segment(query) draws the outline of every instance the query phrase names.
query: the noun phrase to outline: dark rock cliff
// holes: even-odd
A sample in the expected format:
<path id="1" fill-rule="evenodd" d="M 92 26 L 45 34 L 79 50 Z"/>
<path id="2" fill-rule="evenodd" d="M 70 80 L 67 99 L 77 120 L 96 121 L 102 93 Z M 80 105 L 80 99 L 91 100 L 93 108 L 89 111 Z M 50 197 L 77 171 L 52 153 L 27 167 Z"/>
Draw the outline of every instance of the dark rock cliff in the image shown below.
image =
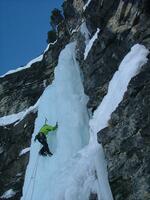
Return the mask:
<path id="1" fill-rule="evenodd" d="M 111 119 L 109 122 L 109 127 L 105 128 L 98 134 L 98 138 L 102 143 L 104 147 L 108 164 L 109 178 L 113 193 L 116 200 L 122 200 L 126 199 L 133 200 L 133 199 L 140 200 L 148 200 L 150 197 L 150 134 L 150 111 L 149 107 L 150 103 L 150 63 L 148 63 L 143 69 L 141 73 L 138 75 L 131 81 L 123 100 L 120 104 L 116 111 L 112 114 Z"/>
<path id="2" fill-rule="evenodd" d="M 150 76 L 149 72 L 150 66 L 150 60 L 143 68 L 139 75 L 132 79 L 123 100 L 119 105 L 117 109 L 113 114 L 109 122 L 109 126 L 103 130 L 98 134 L 98 141 L 103 145 L 108 165 L 108 171 L 110 184 L 113 194 L 115 200 L 122 200 L 126 199 L 131 200 L 146 200 L 150 199 L 150 159 L 149 155 L 150 149 L 150 143 L 149 145 L 150 135 L 149 129 L 150 119 L 149 117 L 150 113 L 149 107 L 150 97 L 149 82 Z M 101 33 L 98 38 L 83 65 L 84 81 L 85 90 L 90 98 L 89 101 L 88 106 L 94 109 L 99 105 L 103 97 L 107 92 L 108 83 L 119 64 L 132 45 L 136 43 L 144 44 L 149 50 L 150 46 L 150 22 L 149 13 L 150 7 L 148 1 L 110 1 L 104 0 L 102 5 L 100 1 L 96 1 L 92 0 L 86 11 L 87 23 L 91 27 L 98 27 L 101 29 Z M 92 13 L 92 9 L 97 11 Z"/>
<path id="3" fill-rule="evenodd" d="M 92 111 L 94 111 L 107 93 L 108 85 L 113 75 L 118 68 L 121 61 L 133 45 L 137 43 L 143 44 L 150 49 L 150 7 L 149 0 L 111 0 L 92 0 L 84 11 L 83 6 L 88 1 L 78 0 L 66 0 L 63 5 L 65 19 L 58 27 L 58 40 L 54 45 L 50 45 L 49 49 L 45 52 L 42 60 L 33 64 L 30 68 L 8 75 L 0 79 L 0 117 L 22 111 L 35 104 L 41 95 L 47 85 L 51 84 L 54 77 L 54 69 L 57 64 L 59 53 L 69 41 L 77 40 L 76 53 L 76 57 L 80 65 L 85 92 L 89 97 L 89 101 L 87 107 Z M 139 74 L 132 79 L 122 101 L 116 110 L 112 115 L 107 128 L 98 133 L 98 140 L 103 145 L 108 165 L 109 180 L 113 195 L 115 200 L 146 200 L 150 199 L 150 162 L 149 158 L 150 150 L 150 133 L 149 129 L 150 119 L 149 115 L 150 91 L 149 85 L 150 75 L 150 62 L 148 61 Z M 0 196 L 10 188 L 14 189 L 17 193 L 15 197 L 10 199 L 20 199 L 26 166 L 28 162 L 29 154 L 18 156 L 22 149 L 30 146 L 31 137 L 34 127 L 34 123 L 37 113 L 30 113 L 17 125 L 12 124 L 5 126 L 1 126 L 0 131 L 0 159 L 1 164 L 5 160 L 5 164 L 0 165 Z M 83 35 L 80 31 L 80 27 L 83 21 L 85 22 L 92 38 L 98 27 L 100 30 L 97 40 L 96 39 L 86 59 L 84 61 L 85 39 Z M 96 200 L 98 195 L 92 193 L 89 199 Z"/>
<path id="4" fill-rule="evenodd" d="M 150 159 L 149 155 L 150 149 L 150 143 L 149 145 L 150 135 L 149 128 L 150 120 L 149 116 L 150 112 L 149 107 L 150 97 L 149 82 L 150 76 L 149 72 L 150 66 L 150 60 L 142 70 L 136 77 L 132 79 L 126 92 L 122 102 L 119 105 L 117 109 L 112 115 L 107 128 L 98 133 L 98 141 L 103 145 L 108 165 L 108 171 L 110 184 L 112 191 L 115 200 L 146 200 L 150 199 Z M 92 0 L 83 14 L 85 20 L 88 28 L 92 35 L 98 27 L 101 30 L 88 55 L 87 59 L 83 61 L 83 45 L 80 38 L 77 51 L 78 51 L 78 58 L 83 74 L 83 81 L 85 92 L 89 97 L 88 108 L 95 110 L 100 103 L 107 92 L 108 84 L 123 58 L 133 45 L 137 43 L 143 44 L 150 50 L 150 5 L 148 0 L 144 1 L 136 0 L 122 1 L 108 1 L 110 0 L 98 1 Z"/>
<path id="5" fill-rule="evenodd" d="M 27 162 L 28 164 L 28 159 L 29 153 L 27 153 L 21 156 L 19 156 L 20 152 L 24 149 L 28 147 L 30 147 L 31 141 L 31 134 L 33 133 L 34 127 L 34 122 L 36 117 L 36 113 L 31 113 L 25 117 L 20 123 L 15 126 L 13 124 L 5 126 L 4 127 L 0 126 L 0 145 L 1 150 L 0 155 L 0 163 L 1 161 L 0 168 L 0 195 L 1 195 L 6 191 L 10 189 L 12 189 L 17 192 L 13 199 L 14 200 L 19 199 L 21 196 L 21 189 L 23 185 L 24 178 Z"/>

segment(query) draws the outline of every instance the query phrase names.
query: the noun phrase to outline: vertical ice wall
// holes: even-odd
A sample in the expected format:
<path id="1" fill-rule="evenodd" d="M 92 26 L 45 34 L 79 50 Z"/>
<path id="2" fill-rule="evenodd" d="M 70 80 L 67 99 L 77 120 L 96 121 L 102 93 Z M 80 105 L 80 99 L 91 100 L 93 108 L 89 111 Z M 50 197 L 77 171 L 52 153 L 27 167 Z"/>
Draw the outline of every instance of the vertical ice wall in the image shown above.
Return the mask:
<path id="1" fill-rule="evenodd" d="M 31 200 L 29 199 L 39 200 L 43 199 L 45 200 L 64 199 L 64 190 L 66 186 L 67 173 L 71 174 L 71 171 L 69 171 L 68 160 L 73 156 L 82 148 L 87 144 L 89 140 L 88 115 L 86 107 L 87 98 L 84 94 L 82 83 L 80 77 L 80 72 L 74 56 L 75 48 L 75 43 L 70 43 L 72 44 L 67 45 L 60 55 L 58 65 L 55 70 L 55 79 L 51 86 L 47 88 L 42 96 L 39 104 L 38 115 L 35 125 L 35 130 L 33 135 L 30 153 L 30 158 L 29 163 L 27 169 L 23 191 L 23 195 L 22 200 Z M 58 131 L 54 133 L 50 133 L 48 137 L 49 146 L 54 155 L 50 158 L 51 157 L 39 157 L 38 152 L 40 148 L 40 144 L 33 142 L 34 137 L 38 132 L 40 128 L 44 123 L 45 117 L 48 119 L 48 123 L 54 125 L 58 120 Z"/>

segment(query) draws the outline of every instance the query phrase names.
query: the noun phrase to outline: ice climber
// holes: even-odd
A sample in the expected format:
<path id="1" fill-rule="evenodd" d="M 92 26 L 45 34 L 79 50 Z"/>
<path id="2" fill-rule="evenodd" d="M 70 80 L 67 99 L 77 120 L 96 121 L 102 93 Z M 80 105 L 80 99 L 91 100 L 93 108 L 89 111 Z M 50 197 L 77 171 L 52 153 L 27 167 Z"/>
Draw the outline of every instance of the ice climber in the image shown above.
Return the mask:
<path id="1" fill-rule="evenodd" d="M 49 155 L 54 155 L 50 152 L 47 141 L 47 137 L 45 136 L 47 136 L 49 132 L 57 130 L 58 126 L 58 123 L 56 123 L 56 125 L 54 127 L 45 123 L 42 127 L 39 132 L 35 137 L 34 141 L 38 140 L 38 141 L 44 146 L 40 149 L 39 154 L 44 156 Z"/>

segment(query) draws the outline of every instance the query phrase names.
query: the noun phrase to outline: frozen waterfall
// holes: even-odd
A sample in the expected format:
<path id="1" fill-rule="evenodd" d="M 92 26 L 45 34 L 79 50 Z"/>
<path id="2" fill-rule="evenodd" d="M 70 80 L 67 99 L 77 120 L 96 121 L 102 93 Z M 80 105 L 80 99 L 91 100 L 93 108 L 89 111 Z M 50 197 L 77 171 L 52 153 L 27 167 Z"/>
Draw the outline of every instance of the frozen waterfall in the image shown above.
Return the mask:
<path id="1" fill-rule="evenodd" d="M 75 59 L 75 48 L 76 42 L 67 45 L 62 51 L 59 57 L 59 61 L 55 71 L 55 79 L 52 84 L 45 91 L 41 97 L 39 104 L 38 115 L 35 124 L 35 128 L 32 140 L 30 154 L 30 158 L 26 173 L 22 200 L 89 200 L 89 196 L 91 192 L 98 193 L 99 200 L 109 200 L 113 199 L 108 182 L 105 159 L 103 153 L 102 146 L 97 143 L 96 133 L 106 126 L 111 114 L 116 108 L 122 99 L 124 94 L 127 89 L 128 84 L 132 77 L 137 74 L 143 64 L 147 62 L 148 49 L 141 45 L 135 45 L 123 60 L 118 70 L 114 75 L 109 84 L 108 92 L 99 106 L 94 113 L 93 118 L 89 121 L 86 105 L 87 103 L 87 98 L 84 93 L 78 64 Z M 54 125 L 58 121 L 59 126 L 57 132 L 49 134 L 48 141 L 50 149 L 54 154 L 52 157 L 41 157 L 37 154 L 40 148 L 40 143 L 32 141 L 45 121 L 45 116 L 48 120 L 48 123 Z"/>

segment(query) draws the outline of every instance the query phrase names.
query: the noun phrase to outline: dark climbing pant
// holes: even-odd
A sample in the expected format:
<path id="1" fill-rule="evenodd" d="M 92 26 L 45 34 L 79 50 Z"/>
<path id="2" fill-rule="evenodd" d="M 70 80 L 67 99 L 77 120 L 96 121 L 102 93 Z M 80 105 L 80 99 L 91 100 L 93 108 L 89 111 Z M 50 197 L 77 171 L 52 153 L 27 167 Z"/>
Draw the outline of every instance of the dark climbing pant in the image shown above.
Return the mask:
<path id="1" fill-rule="evenodd" d="M 40 133 L 37 135 L 37 139 L 43 146 L 39 152 L 40 155 L 48 155 L 46 154 L 52 155 L 52 154 L 49 149 L 47 142 L 46 136 L 42 133 Z"/>

